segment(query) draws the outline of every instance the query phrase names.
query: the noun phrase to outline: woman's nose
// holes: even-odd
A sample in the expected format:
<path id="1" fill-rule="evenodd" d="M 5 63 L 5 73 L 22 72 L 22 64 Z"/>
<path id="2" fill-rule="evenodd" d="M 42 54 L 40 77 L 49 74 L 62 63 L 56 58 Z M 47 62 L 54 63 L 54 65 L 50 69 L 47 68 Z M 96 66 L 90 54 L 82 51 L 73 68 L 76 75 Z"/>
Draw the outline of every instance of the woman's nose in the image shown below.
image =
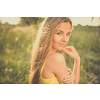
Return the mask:
<path id="1" fill-rule="evenodd" d="M 63 36 L 62 39 L 63 42 L 66 42 L 66 36 Z"/>

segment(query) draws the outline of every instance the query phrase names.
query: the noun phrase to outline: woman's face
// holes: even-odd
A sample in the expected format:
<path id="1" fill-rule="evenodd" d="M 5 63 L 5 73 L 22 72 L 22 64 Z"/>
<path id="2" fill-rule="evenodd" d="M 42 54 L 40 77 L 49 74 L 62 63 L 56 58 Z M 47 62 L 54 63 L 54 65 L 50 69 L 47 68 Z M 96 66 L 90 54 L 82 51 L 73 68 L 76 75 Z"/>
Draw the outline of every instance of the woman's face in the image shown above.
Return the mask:
<path id="1" fill-rule="evenodd" d="M 63 47 L 68 43 L 71 33 L 71 24 L 68 22 L 62 22 L 58 27 L 54 35 L 53 39 L 53 43 L 52 46 L 53 44 L 52 51 L 52 52 L 56 52 L 56 50 L 58 50 L 62 51 Z"/>

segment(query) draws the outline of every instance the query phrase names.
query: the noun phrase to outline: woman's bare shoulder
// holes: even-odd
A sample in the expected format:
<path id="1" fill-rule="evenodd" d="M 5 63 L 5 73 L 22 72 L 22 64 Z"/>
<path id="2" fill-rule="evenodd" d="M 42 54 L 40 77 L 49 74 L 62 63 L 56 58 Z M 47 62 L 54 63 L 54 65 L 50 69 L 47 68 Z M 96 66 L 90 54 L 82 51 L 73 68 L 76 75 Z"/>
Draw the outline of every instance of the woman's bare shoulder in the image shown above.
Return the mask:
<path id="1" fill-rule="evenodd" d="M 54 53 L 50 54 L 47 60 L 47 63 L 49 67 L 58 66 L 58 64 L 62 64 L 65 63 L 65 60 L 63 55 L 59 53 Z"/>
<path id="2" fill-rule="evenodd" d="M 60 59 L 60 61 L 64 60 L 64 56 L 62 54 L 58 53 L 53 53 L 49 55 L 48 60 L 50 62 L 55 61 L 59 61 Z"/>
<path id="3" fill-rule="evenodd" d="M 63 78 L 68 76 L 68 70 L 66 64 L 66 62 L 63 55 L 59 53 L 55 53 L 51 54 L 48 58 L 48 62 L 47 60 L 48 63 L 48 66 L 52 73 L 56 76 L 57 76 L 57 77 L 59 81 L 59 83 L 62 83 Z"/>

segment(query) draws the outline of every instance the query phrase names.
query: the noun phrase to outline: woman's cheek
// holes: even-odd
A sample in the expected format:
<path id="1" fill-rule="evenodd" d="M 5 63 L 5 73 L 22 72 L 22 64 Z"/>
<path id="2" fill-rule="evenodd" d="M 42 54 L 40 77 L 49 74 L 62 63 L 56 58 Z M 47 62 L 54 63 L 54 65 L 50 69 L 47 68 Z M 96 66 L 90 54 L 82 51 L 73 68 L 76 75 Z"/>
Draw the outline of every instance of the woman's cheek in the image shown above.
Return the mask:
<path id="1" fill-rule="evenodd" d="M 66 45 L 69 41 L 69 36 L 66 41 Z"/>
<path id="2" fill-rule="evenodd" d="M 55 35 L 54 40 L 54 42 L 59 42 L 60 39 L 59 36 Z"/>

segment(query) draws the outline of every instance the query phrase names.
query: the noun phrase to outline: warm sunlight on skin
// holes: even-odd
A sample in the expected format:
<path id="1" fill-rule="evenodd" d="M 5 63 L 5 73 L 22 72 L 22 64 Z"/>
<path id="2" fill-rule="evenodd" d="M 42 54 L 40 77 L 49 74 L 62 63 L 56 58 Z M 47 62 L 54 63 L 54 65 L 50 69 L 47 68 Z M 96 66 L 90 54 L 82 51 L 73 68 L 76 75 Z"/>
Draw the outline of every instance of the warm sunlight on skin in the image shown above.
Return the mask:
<path id="1" fill-rule="evenodd" d="M 18 24 L 20 21 L 20 17 L 0 17 L 0 18 L 2 22 L 2 23 L 9 22 L 7 23 L 15 25 Z"/>
<path id="2" fill-rule="evenodd" d="M 54 36 L 53 40 L 53 44 L 51 45 L 53 45 L 52 50 L 52 52 L 56 52 L 56 50 L 58 50 L 62 51 L 63 47 L 68 43 L 71 33 L 71 24 L 68 22 L 62 22 L 58 27 Z"/>

